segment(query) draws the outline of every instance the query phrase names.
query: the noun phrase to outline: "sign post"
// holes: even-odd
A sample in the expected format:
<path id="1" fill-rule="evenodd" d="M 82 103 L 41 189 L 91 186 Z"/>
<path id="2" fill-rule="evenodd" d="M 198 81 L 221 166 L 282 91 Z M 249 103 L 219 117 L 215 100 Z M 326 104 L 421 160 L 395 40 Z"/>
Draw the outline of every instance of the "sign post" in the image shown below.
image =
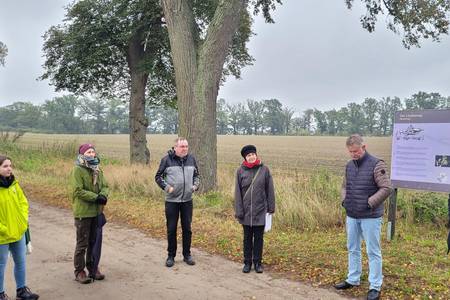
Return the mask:
<path id="1" fill-rule="evenodd" d="M 450 231 L 450 193 L 448 196 L 448 220 L 447 227 L 449 230 Z M 450 236 L 450 232 L 449 233 Z"/>
<path id="2" fill-rule="evenodd" d="M 397 201 L 397 188 L 394 188 L 394 189 L 390 196 L 389 200 L 388 221 L 387 236 L 387 240 L 390 241 L 392 240 L 395 234 L 395 223 L 396 219 Z"/>
<path id="3" fill-rule="evenodd" d="M 447 227 L 449 230 L 447 240 L 447 245 L 448 247 L 447 256 L 450 252 L 450 195 L 449 193 L 448 204 L 448 220 Z"/>

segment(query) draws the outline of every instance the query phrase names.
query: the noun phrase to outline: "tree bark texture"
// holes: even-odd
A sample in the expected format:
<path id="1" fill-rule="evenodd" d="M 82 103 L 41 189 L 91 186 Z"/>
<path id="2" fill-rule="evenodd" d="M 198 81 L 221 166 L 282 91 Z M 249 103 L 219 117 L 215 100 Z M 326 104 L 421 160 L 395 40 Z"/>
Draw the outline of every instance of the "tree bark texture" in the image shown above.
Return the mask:
<path id="1" fill-rule="evenodd" d="M 216 104 L 220 81 L 226 57 L 231 46 L 232 38 L 238 28 L 242 10 L 246 8 L 247 0 L 220 0 L 212 21 L 209 25 L 205 40 L 200 42 L 197 31 L 190 1 L 182 0 L 163 0 L 163 7 L 168 29 L 175 72 L 179 114 L 179 134 L 188 139 L 192 153 L 196 156 L 202 181 L 201 191 L 206 192 L 216 188 L 217 177 L 217 139 L 216 116 Z"/>
<path id="2" fill-rule="evenodd" d="M 145 90 L 149 74 L 141 70 L 140 63 L 144 56 L 144 49 L 137 35 L 130 40 L 127 56 L 127 62 L 129 67 L 131 79 L 131 89 L 129 107 L 130 148 L 130 163 L 150 164 L 150 152 L 147 146 L 146 134 L 149 123 L 145 115 Z"/>

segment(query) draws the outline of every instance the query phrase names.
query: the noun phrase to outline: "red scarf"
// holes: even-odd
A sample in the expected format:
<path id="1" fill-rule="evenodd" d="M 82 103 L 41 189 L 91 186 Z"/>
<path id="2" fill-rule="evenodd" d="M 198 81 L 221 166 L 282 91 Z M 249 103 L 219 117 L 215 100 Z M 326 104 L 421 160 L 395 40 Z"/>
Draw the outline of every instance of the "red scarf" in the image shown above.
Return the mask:
<path id="1" fill-rule="evenodd" d="M 256 166 L 260 165 L 261 162 L 258 158 L 255 162 L 251 163 L 249 163 L 249 162 L 245 160 L 243 161 L 243 165 L 249 168 L 252 168 Z"/>

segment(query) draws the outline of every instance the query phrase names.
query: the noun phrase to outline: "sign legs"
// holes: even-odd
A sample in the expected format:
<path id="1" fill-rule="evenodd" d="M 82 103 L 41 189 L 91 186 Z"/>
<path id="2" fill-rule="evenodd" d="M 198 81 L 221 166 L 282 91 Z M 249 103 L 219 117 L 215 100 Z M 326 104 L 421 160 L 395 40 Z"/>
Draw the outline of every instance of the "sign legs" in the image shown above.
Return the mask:
<path id="1" fill-rule="evenodd" d="M 390 241 L 394 238 L 395 230 L 396 215 L 397 205 L 397 188 L 395 188 L 391 194 L 389 200 L 388 221 L 387 236 L 387 240 Z"/>

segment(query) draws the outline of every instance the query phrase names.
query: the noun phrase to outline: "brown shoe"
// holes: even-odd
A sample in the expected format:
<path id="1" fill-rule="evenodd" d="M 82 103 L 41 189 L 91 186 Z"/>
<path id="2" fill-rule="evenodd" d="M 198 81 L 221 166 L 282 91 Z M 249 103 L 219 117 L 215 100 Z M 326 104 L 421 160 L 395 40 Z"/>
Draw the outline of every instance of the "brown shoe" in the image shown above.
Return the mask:
<path id="1" fill-rule="evenodd" d="M 84 270 L 80 272 L 76 275 L 76 278 L 74 279 L 82 284 L 86 284 L 91 283 L 92 279 L 87 276 L 85 271 Z"/>
<path id="2" fill-rule="evenodd" d="M 89 277 L 95 280 L 103 280 L 105 279 L 105 275 L 103 274 L 98 270 L 97 269 L 95 276 L 94 276 L 91 274 L 89 274 Z"/>

